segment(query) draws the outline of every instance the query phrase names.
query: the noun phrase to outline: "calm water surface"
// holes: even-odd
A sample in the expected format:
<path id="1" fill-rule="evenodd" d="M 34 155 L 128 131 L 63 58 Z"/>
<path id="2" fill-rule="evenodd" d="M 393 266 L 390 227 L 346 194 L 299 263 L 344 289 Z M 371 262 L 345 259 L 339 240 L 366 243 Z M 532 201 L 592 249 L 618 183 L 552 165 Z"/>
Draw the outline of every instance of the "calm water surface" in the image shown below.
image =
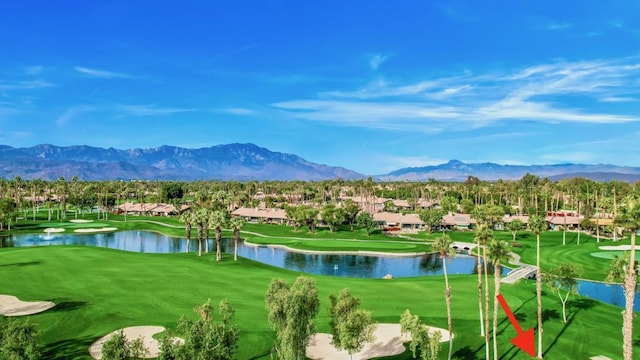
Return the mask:
<path id="1" fill-rule="evenodd" d="M 240 242 L 238 246 L 239 256 L 282 268 L 305 273 L 346 277 L 371 278 L 380 278 L 388 274 L 398 277 L 437 275 L 443 274 L 442 262 L 439 256 L 433 254 L 407 257 L 315 254 L 304 254 L 289 251 L 285 249 L 262 246 L 254 247 Z M 154 253 L 177 253 L 186 251 L 186 239 L 169 237 L 161 234 L 141 231 L 120 231 L 111 233 L 70 235 L 58 234 L 29 234 L 0 237 L 0 247 L 11 246 L 19 247 L 28 246 L 83 245 L 109 248 L 135 252 Z M 579 281 L 579 294 L 622 307 L 624 306 L 624 295 L 621 286 L 588 281 Z M 475 256 L 459 255 L 447 262 L 447 270 L 449 274 L 475 274 L 477 260 Z M 223 251 L 233 253 L 233 241 L 223 241 Z M 190 252 L 197 252 L 197 241 L 191 240 Z M 640 296 L 636 296 L 635 310 L 640 311 Z M 215 249 L 214 241 L 209 240 L 210 251 Z M 510 270 L 505 268 L 502 274 L 506 274 Z"/>

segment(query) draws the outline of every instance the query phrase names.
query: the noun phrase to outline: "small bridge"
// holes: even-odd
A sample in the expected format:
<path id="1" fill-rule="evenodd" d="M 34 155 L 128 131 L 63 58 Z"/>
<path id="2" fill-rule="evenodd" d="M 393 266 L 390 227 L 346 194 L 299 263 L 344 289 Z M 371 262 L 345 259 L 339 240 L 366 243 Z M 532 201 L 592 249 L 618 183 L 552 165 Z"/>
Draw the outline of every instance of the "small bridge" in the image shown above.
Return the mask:
<path id="1" fill-rule="evenodd" d="M 535 279 L 537 271 L 536 267 L 528 265 L 526 266 L 522 266 L 515 269 L 509 272 L 505 277 L 501 279 L 501 283 L 512 284 L 519 280 L 524 278 L 529 279 Z"/>

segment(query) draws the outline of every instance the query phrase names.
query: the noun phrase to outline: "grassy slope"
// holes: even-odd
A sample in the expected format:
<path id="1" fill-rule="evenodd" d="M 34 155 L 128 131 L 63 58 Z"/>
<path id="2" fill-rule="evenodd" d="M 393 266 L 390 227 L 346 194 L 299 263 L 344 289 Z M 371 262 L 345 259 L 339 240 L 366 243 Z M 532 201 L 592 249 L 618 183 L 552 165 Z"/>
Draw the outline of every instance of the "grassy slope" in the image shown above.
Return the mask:
<path id="1" fill-rule="evenodd" d="M 272 332 L 267 328 L 264 293 L 271 278 L 278 277 L 293 281 L 298 274 L 246 260 L 233 262 L 227 254 L 223 262 L 216 263 L 213 256 L 198 257 L 193 254 L 142 254 L 99 248 L 60 246 L 56 247 L 0 249 L 0 276 L 2 280 L 2 293 L 13 294 L 25 300 L 53 300 L 59 304 L 54 310 L 30 317 L 41 332 L 48 358 L 63 359 L 88 358 L 87 347 L 97 338 L 120 327 L 150 324 L 172 327 L 180 315 L 194 316 L 190 309 L 210 298 L 215 302 L 226 296 L 236 310 L 236 319 L 242 332 L 238 359 L 247 359 L 264 355 L 272 344 Z M 426 323 L 446 328 L 442 277 L 428 277 L 387 280 L 314 276 L 318 284 L 322 306 L 318 319 L 319 329 L 326 332 L 328 325 L 327 311 L 328 295 L 348 286 L 353 294 L 362 298 L 364 308 L 371 310 L 378 322 L 397 322 L 401 313 L 407 308 L 420 315 Z M 544 300 L 546 318 L 544 348 L 548 359 L 584 359 L 601 354 L 618 359 L 621 348 L 620 331 L 621 321 L 619 308 L 588 300 L 573 303 L 570 325 L 565 328 L 559 319 L 561 309 L 555 295 L 549 294 Z M 476 278 L 472 275 L 451 276 L 456 359 L 484 359 L 483 341 L 478 335 Z M 503 286 L 503 293 L 525 329 L 535 325 L 535 288 L 530 281 L 514 286 Z M 514 349 L 507 341 L 516 334 L 500 311 L 500 352 L 506 355 L 505 359 L 529 359 L 523 353 Z M 394 359 L 410 359 L 410 354 L 406 353 Z M 640 318 L 634 326 L 640 326 Z"/>

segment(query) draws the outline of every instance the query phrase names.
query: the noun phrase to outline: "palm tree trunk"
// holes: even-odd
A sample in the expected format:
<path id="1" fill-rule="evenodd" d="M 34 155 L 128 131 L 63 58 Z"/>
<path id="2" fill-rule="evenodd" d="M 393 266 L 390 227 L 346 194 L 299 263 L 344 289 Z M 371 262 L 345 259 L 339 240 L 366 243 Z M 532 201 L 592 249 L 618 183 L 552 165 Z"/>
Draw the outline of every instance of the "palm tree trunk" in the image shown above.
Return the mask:
<path id="1" fill-rule="evenodd" d="M 205 253 L 209 253 L 209 242 L 208 244 L 209 238 L 209 227 L 207 226 L 205 226 Z"/>
<path id="2" fill-rule="evenodd" d="M 188 253 L 189 251 L 190 244 L 191 230 L 191 224 L 189 224 L 187 223 L 185 227 L 186 227 L 186 238 L 187 242 L 186 244 L 186 248 L 185 252 Z"/>
<path id="3" fill-rule="evenodd" d="M 479 315 L 481 332 L 481 336 L 485 336 L 483 321 L 482 300 L 482 264 L 480 260 L 480 243 L 478 239 L 477 244 L 477 262 L 478 284 L 478 293 L 479 311 Z"/>
<path id="4" fill-rule="evenodd" d="M 238 230 L 234 230 L 234 261 L 237 261 L 238 257 L 238 242 L 239 232 Z"/>
<path id="5" fill-rule="evenodd" d="M 198 256 L 202 256 L 202 235 L 203 229 L 201 224 L 198 224 L 197 230 L 198 234 Z"/>
<path id="6" fill-rule="evenodd" d="M 624 360 L 632 360 L 633 356 L 633 335 L 634 303 L 635 293 L 637 285 L 635 260 L 636 240 L 636 229 L 631 229 L 631 250 L 627 272 L 625 275 L 623 287 L 624 287 L 625 301 L 625 309 L 623 313 L 623 352 Z"/>
<path id="7" fill-rule="evenodd" d="M 451 360 L 452 356 L 452 345 L 453 341 L 452 328 L 451 303 L 451 290 L 449 286 L 447 271 L 446 264 L 446 255 L 442 259 L 443 269 L 445 281 L 445 298 L 447 310 L 448 329 L 449 335 L 449 348 L 448 359 Z"/>
<path id="8" fill-rule="evenodd" d="M 537 254 L 536 261 L 536 283 L 537 305 L 538 329 L 538 350 L 537 355 L 538 359 L 542 359 L 542 335 L 543 331 L 542 318 L 542 277 L 540 265 L 540 234 L 537 234 L 537 243 L 536 250 Z"/>
<path id="9" fill-rule="evenodd" d="M 485 320 L 484 318 L 485 324 L 484 323 L 485 331 L 485 345 L 486 359 L 489 359 L 490 354 L 489 343 L 489 318 L 490 320 L 489 303 L 490 302 L 489 298 L 488 275 L 486 249 L 486 242 L 483 247 L 484 276 L 485 277 L 484 282 L 485 290 L 484 288 L 485 298 Z"/>
<path id="10" fill-rule="evenodd" d="M 498 318 L 497 320 L 498 308 L 498 299 L 497 297 L 500 293 L 500 288 L 501 268 L 500 261 L 496 259 L 494 266 L 494 307 L 493 312 L 494 310 L 493 319 L 493 341 L 494 359 L 498 359 L 497 334 L 497 326 Z"/>
<path id="11" fill-rule="evenodd" d="M 221 260 L 221 250 L 220 246 L 221 234 L 221 230 L 218 226 L 215 231 L 216 249 L 216 260 L 219 261 Z"/>

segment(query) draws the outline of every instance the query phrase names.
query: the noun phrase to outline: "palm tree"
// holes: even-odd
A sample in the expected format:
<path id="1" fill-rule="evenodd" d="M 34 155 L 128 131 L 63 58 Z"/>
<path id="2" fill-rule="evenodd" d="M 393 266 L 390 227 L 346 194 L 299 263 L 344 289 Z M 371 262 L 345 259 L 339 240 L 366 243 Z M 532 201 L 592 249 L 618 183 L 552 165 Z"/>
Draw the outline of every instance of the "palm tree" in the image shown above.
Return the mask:
<path id="1" fill-rule="evenodd" d="M 432 245 L 432 250 L 438 252 L 442 260 L 445 283 L 445 299 L 447 308 L 448 328 L 450 340 L 449 341 L 449 352 L 448 359 L 450 360 L 452 355 L 452 344 L 453 340 L 452 331 L 451 302 L 451 289 L 449 285 L 446 264 L 446 258 L 455 256 L 455 251 L 452 247 L 453 241 L 446 235 L 442 235 L 436 239 Z"/>
<path id="2" fill-rule="evenodd" d="M 625 294 L 625 309 L 623 313 L 623 355 L 625 360 L 631 360 L 633 349 L 633 335 L 634 301 L 637 284 L 637 267 L 635 259 L 636 243 L 636 232 L 640 227 L 640 205 L 637 198 L 633 197 L 628 197 L 625 205 L 621 207 L 620 211 L 614 219 L 614 223 L 630 231 L 631 243 L 631 247 L 628 262 L 627 262 L 622 286 Z"/>
<path id="3" fill-rule="evenodd" d="M 194 219 L 193 219 L 197 226 L 198 242 L 198 256 L 202 256 L 202 247 L 203 233 L 204 223 L 207 221 L 206 216 L 206 210 L 204 209 L 198 209 L 194 214 Z"/>
<path id="4" fill-rule="evenodd" d="M 479 300 L 480 318 L 482 330 L 481 331 L 481 335 L 485 337 L 486 354 L 486 358 L 489 359 L 489 301 L 487 260 L 486 253 L 486 243 L 495 238 L 493 232 L 487 224 L 483 224 L 476 230 L 475 237 L 478 248 L 478 282 Z M 484 291 L 485 299 L 485 309 L 484 322 L 483 324 L 482 305 L 482 270 L 484 270 L 485 281 L 485 287 Z M 481 267 L 480 256 L 480 251 L 481 247 L 483 252 L 482 258 L 483 258 L 482 264 L 483 268 Z"/>
<path id="5" fill-rule="evenodd" d="M 234 217 L 230 220 L 229 224 L 233 230 L 234 252 L 234 261 L 237 261 L 238 247 L 238 243 L 240 231 L 243 226 L 244 222 L 241 217 Z"/>
<path id="6" fill-rule="evenodd" d="M 192 212 L 190 211 L 186 211 L 180 215 L 179 220 L 180 221 L 184 223 L 185 223 L 186 241 L 187 239 L 186 247 L 186 251 L 184 252 L 188 253 L 189 251 L 191 234 L 191 230 L 192 222 L 194 221 L 194 217 Z"/>
<path id="7" fill-rule="evenodd" d="M 493 341 L 494 359 L 498 359 L 497 338 L 497 322 L 498 306 L 499 302 L 497 297 L 500 293 L 501 263 L 509 261 L 511 256 L 509 244 L 506 241 L 494 239 L 488 246 L 489 259 L 494 267 L 494 292 L 493 337 Z"/>
<path id="8" fill-rule="evenodd" d="M 542 360 L 542 335 L 543 331 L 542 322 L 542 275 L 540 265 L 540 235 L 542 231 L 546 229 L 546 223 L 545 219 L 537 215 L 533 215 L 529 221 L 529 227 L 536 235 L 536 286 L 537 302 L 538 332 L 538 348 L 537 357 Z"/>
<path id="9" fill-rule="evenodd" d="M 221 255 L 221 250 L 220 246 L 221 238 L 221 231 L 222 227 L 226 225 L 226 212 L 222 210 L 216 210 L 211 212 L 208 218 L 208 223 L 210 227 L 215 230 L 216 252 L 216 261 L 220 261 L 222 256 Z"/>

